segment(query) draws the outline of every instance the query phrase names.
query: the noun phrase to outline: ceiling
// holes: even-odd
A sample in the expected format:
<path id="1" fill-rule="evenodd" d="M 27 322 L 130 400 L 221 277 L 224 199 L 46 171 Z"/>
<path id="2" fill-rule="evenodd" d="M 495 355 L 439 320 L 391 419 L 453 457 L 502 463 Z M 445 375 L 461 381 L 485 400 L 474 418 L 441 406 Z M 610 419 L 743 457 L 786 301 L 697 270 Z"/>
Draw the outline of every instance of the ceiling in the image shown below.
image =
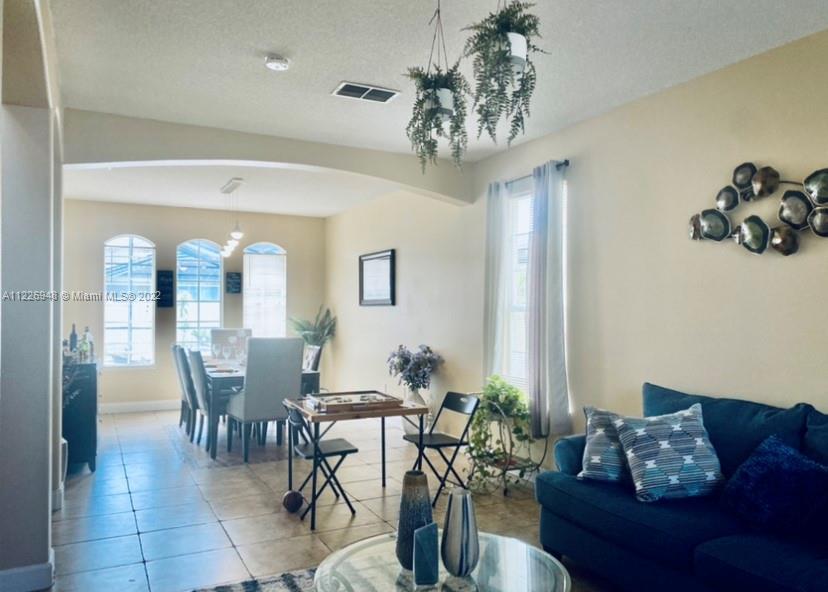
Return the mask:
<path id="1" fill-rule="evenodd" d="M 401 75 L 410 66 L 425 64 L 431 40 L 429 21 L 435 2 L 403 0 L 246 0 L 242 3 L 219 0 L 52 0 L 65 107 L 245 131 L 321 142 L 399 152 L 410 151 L 404 131 L 412 101 L 412 83 Z M 828 4 L 823 0 L 798 0 L 794 3 L 775 0 L 538 0 L 534 10 L 542 17 L 543 47 L 550 53 L 536 57 L 538 80 L 528 132 L 520 141 L 540 136 L 623 104 L 828 27 Z M 495 0 L 448 0 L 442 3 L 449 55 L 458 56 L 467 33 L 459 30 L 497 7 Z M 331 97 L 330 92 L 344 79 L 402 90 L 403 94 L 390 104 L 371 104 Z M 293 60 L 290 72 L 277 74 L 263 68 L 266 53 L 279 52 Z M 485 139 L 470 141 L 468 160 L 477 160 L 503 148 Z"/>
<path id="2" fill-rule="evenodd" d="M 324 217 L 330 216 L 363 202 L 398 189 L 396 184 L 372 177 L 322 169 L 298 169 L 239 164 L 227 165 L 172 164 L 159 166 L 152 164 L 96 168 L 84 165 L 68 165 L 64 167 L 63 188 L 65 198 L 112 202 L 214 209 L 227 209 L 229 204 L 226 198 L 219 190 L 231 177 L 245 178 L 245 184 L 235 192 L 239 210 L 246 211 Z"/>

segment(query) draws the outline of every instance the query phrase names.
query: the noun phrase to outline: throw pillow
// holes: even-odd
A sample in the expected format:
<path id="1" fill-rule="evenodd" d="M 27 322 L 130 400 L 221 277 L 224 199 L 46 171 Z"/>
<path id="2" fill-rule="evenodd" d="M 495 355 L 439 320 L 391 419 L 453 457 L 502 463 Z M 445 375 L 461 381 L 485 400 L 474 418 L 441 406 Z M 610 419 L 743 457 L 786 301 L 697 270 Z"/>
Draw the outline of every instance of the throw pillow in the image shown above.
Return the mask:
<path id="1" fill-rule="evenodd" d="M 752 454 L 737 470 L 725 487 L 722 496 L 722 503 L 756 530 L 779 534 L 800 534 L 812 531 L 825 514 L 825 493 L 828 489 L 828 468 L 807 457 L 799 451 L 789 446 L 776 436 L 771 436 L 762 442 Z"/>
<path id="2" fill-rule="evenodd" d="M 719 461 L 703 424 L 701 404 L 694 404 L 689 409 L 671 414 L 645 418 L 620 417 L 614 421 L 630 470 L 638 499 L 645 502 L 707 495 L 713 492 L 723 480 Z"/>
<path id="3" fill-rule="evenodd" d="M 578 479 L 591 479 L 601 481 L 618 482 L 625 478 L 626 470 L 626 461 L 618 437 L 614 422 L 619 416 L 614 413 L 588 406 L 583 408 L 586 418 L 586 442 L 582 464 L 582 469 L 578 475 Z"/>

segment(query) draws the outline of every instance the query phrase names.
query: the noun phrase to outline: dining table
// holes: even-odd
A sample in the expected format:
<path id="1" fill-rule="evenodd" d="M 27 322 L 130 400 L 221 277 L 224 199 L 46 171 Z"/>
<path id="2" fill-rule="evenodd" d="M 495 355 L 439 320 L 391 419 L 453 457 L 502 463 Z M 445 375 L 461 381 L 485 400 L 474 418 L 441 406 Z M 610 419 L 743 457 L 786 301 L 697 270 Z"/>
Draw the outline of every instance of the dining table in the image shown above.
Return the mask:
<path id="1" fill-rule="evenodd" d="M 212 360 L 208 358 L 205 362 L 205 370 L 207 378 L 208 402 L 208 431 L 209 453 L 212 459 L 216 459 L 218 447 L 218 429 L 220 416 L 226 413 L 226 408 L 229 397 L 243 388 L 246 367 L 242 364 L 231 360 Z M 301 396 L 319 392 L 320 388 L 319 371 L 303 370 L 301 380 Z"/>
<path id="2" fill-rule="evenodd" d="M 381 464 L 381 479 L 382 487 L 386 487 L 386 419 L 390 417 L 402 417 L 409 421 L 411 416 L 418 416 L 418 455 L 415 465 L 418 470 L 422 470 L 424 426 L 425 418 L 430 411 L 429 406 L 400 401 L 398 405 L 387 407 L 373 407 L 366 405 L 362 408 L 354 408 L 346 410 L 334 410 L 318 409 L 306 404 L 307 398 L 305 396 L 297 399 L 285 399 L 284 403 L 287 408 L 297 411 L 305 422 L 312 437 L 310 442 L 313 446 L 313 457 L 311 479 L 311 499 L 310 497 L 311 531 L 316 529 L 317 474 L 324 460 L 319 453 L 319 447 L 323 437 L 337 422 L 342 421 L 375 418 L 380 418 Z M 326 393 L 324 397 L 331 397 L 367 394 L 388 397 L 388 395 L 374 391 L 352 391 L 341 393 Z M 293 450 L 288 453 L 288 490 L 293 490 Z M 324 423 L 331 424 L 320 434 L 320 426 Z"/>

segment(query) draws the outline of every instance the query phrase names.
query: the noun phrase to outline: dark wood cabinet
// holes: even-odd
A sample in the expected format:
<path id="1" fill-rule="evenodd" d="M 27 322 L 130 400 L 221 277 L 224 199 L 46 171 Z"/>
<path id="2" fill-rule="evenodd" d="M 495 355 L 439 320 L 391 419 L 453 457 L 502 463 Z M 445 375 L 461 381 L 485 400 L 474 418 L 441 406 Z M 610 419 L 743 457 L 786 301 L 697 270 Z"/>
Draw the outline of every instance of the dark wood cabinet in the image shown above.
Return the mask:
<path id="1" fill-rule="evenodd" d="M 96 363 L 64 363 L 63 374 L 64 401 L 62 433 L 68 444 L 68 463 L 88 463 L 90 470 L 95 472 L 97 448 L 97 420 L 98 398 L 97 379 L 98 375 Z"/>

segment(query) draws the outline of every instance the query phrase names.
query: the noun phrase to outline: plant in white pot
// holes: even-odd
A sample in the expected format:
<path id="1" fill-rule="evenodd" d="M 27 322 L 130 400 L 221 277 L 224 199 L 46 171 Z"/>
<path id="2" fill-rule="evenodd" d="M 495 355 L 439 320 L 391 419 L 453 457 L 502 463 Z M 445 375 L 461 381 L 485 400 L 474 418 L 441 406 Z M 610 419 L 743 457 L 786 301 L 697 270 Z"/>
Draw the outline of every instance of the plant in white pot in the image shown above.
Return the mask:
<path id="1" fill-rule="evenodd" d="M 391 352 L 387 360 L 389 374 L 398 378 L 398 383 L 407 386 L 407 391 L 404 398 L 404 402 L 420 405 L 431 405 L 424 398 L 420 391 L 430 387 L 432 375 L 443 362 L 443 358 L 426 345 L 420 345 L 418 349 L 413 352 L 401 344 L 397 349 Z M 417 433 L 418 429 L 411 423 L 403 419 L 402 424 L 404 431 L 410 434 Z"/>
<path id="2" fill-rule="evenodd" d="M 415 82 L 416 92 L 411 118 L 406 129 L 407 135 L 423 169 L 430 162 L 436 165 L 438 153 L 438 138 L 448 139 L 452 158 L 456 166 L 460 167 L 467 147 L 468 137 L 466 126 L 466 117 L 467 113 L 465 95 L 470 93 L 470 87 L 456 65 L 446 69 L 434 65 L 430 70 L 419 67 L 409 68 L 407 76 Z"/>
<path id="3" fill-rule="evenodd" d="M 529 11 L 535 4 L 516 0 L 511 0 L 479 22 L 467 28 L 472 34 L 465 44 L 464 56 L 473 58 L 475 108 L 478 118 L 478 138 L 485 130 L 495 142 L 498 122 L 505 117 L 509 122 L 509 143 L 525 130 L 525 120 L 530 114 L 530 103 L 536 82 L 536 71 L 530 56 L 542 51 L 533 41 L 539 37 L 540 19 Z"/>

